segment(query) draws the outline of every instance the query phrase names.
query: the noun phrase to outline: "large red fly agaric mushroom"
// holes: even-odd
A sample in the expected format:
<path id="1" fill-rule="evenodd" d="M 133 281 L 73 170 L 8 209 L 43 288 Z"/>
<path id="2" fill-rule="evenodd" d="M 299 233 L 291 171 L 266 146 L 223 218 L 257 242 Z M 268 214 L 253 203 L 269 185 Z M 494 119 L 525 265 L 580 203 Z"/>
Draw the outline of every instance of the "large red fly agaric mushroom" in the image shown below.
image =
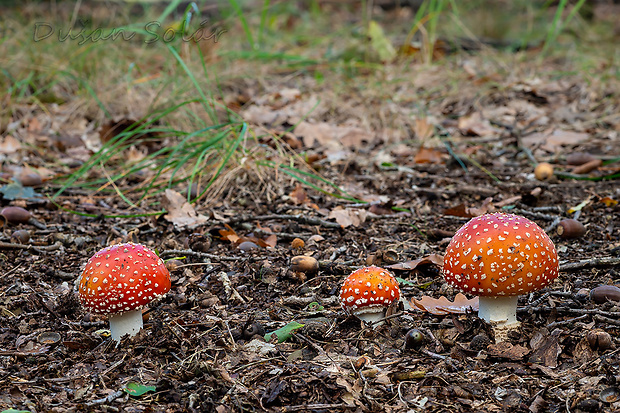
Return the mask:
<path id="1" fill-rule="evenodd" d="M 79 295 L 82 305 L 92 313 L 109 315 L 111 336 L 117 343 L 124 334 L 136 335 L 143 325 L 141 308 L 145 305 L 169 291 L 171 286 L 169 272 L 161 259 L 152 251 L 143 245 L 130 243 L 125 243 L 104 248 L 90 258 L 81 276 L 79 284 Z"/>
<path id="2" fill-rule="evenodd" d="M 373 266 L 361 268 L 355 271 L 346 278 L 340 290 L 340 304 L 347 314 L 351 314 L 364 321 L 376 323 L 384 318 L 386 309 L 395 301 L 400 299 L 400 291 L 398 283 L 394 276 L 388 271 L 378 267 Z"/>
<path id="3" fill-rule="evenodd" d="M 444 277 L 449 284 L 471 294 L 479 296 L 479 317 L 499 327 L 513 327 L 518 325 L 516 318 L 517 296 L 541 289 L 552 282 L 558 275 L 559 264 L 554 244 L 545 232 L 535 223 L 521 216 L 502 213 L 494 213 L 473 218 L 456 232 L 448 246 L 444 261 L 443 271 Z"/>

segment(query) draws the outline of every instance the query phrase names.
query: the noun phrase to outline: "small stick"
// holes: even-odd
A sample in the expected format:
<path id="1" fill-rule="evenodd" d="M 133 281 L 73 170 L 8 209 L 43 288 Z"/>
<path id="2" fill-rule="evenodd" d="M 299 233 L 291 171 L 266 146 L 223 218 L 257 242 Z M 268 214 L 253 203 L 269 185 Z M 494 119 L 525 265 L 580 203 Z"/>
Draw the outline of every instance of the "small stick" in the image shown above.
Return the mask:
<path id="1" fill-rule="evenodd" d="M 561 217 L 557 217 L 551 224 L 544 229 L 547 234 L 548 232 L 548 234 L 556 228 L 559 224 L 562 219 Z"/>
<path id="2" fill-rule="evenodd" d="M 190 250 L 165 250 L 160 253 L 160 257 L 167 256 L 182 256 L 186 255 L 197 256 L 203 258 L 207 258 L 212 259 L 218 261 L 239 261 L 249 257 L 231 256 L 221 256 L 214 254 L 207 253 Z"/>
<path id="3" fill-rule="evenodd" d="M 85 405 L 89 407 L 93 407 L 93 406 L 106 403 L 110 403 L 117 399 L 118 398 L 122 397 L 124 393 L 125 392 L 120 390 L 110 394 L 110 395 L 104 398 L 94 400 L 90 402 L 85 403 Z"/>
<path id="4" fill-rule="evenodd" d="M 424 333 L 429 337 L 430 337 L 434 344 L 435 350 L 435 351 L 439 353 L 444 351 L 444 347 L 442 344 L 434 335 L 429 329 L 422 327 L 417 328 Z"/>
<path id="5" fill-rule="evenodd" d="M 620 265 L 620 257 L 602 257 L 598 258 L 594 258 L 571 263 L 565 263 L 560 265 L 560 271 L 571 271 L 578 270 L 586 268 L 599 267 L 615 266 Z"/>
<path id="6" fill-rule="evenodd" d="M 601 315 L 597 314 L 593 316 L 594 320 L 606 323 L 613 325 L 620 326 L 620 321 L 618 320 L 603 316 Z"/>
<path id="7" fill-rule="evenodd" d="M 422 353 L 428 356 L 442 360 L 446 360 L 448 357 L 430 351 L 426 349 L 422 348 L 422 349 L 418 350 Z"/>
<path id="8" fill-rule="evenodd" d="M 534 312 L 543 312 L 556 311 L 559 313 L 577 314 L 580 315 L 586 314 L 599 315 L 612 318 L 616 318 L 620 317 L 620 312 L 612 312 L 595 309 L 574 308 L 562 307 L 557 307 L 541 306 L 539 307 L 521 307 L 517 308 L 517 313 L 522 313 L 531 311 Z"/>
<path id="9" fill-rule="evenodd" d="M 272 214 L 267 215 L 251 216 L 245 216 L 241 215 L 236 217 L 220 221 L 220 222 L 228 224 L 257 220 L 261 221 L 268 220 L 289 220 L 312 225 L 320 225 L 329 228 L 335 228 L 342 229 L 339 223 L 327 221 L 314 217 L 310 217 L 302 215 L 273 214 Z"/>
<path id="10" fill-rule="evenodd" d="M 547 325 L 547 329 L 549 329 L 568 324 L 571 324 L 577 321 L 582 320 L 588 317 L 589 317 L 588 313 L 580 316 L 573 318 L 565 320 L 553 322 Z M 596 319 L 597 316 L 595 314 L 594 318 Z M 616 322 L 619 323 L 616 325 L 620 325 L 620 322 Z"/>

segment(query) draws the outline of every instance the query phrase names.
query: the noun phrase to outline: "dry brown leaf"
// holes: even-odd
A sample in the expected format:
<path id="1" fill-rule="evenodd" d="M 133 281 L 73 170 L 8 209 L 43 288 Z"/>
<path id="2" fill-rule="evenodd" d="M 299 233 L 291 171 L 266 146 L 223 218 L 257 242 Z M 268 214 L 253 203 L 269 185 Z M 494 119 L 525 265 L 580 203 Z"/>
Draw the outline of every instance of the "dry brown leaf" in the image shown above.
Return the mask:
<path id="1" fill-rule="evenodd" d="M 441 296 L 438 298 L 434 298 L 424 295 L 419 300 L 415 298 L 411 299 L 412 308 L 417 308 L 423 311 L 436 315 L 445 315 L 451 313 L 464 314 L 468 311 L 478 311 L 479 305 L 479 301 L 478 296 L 468 300 L 463 294 L 459 293 L 455 297 L 453 302 L 449 301 L 445 296 Z"/>
<path id="2" fill-rule="evenodd" d="M 464 205 L 466 204 L 462 203 L 458 205 L 457 206 L 445 209 L 443 212 L 444 215 L 456 216 L 459 217 L 472 218 L 473 216 L 469 211 L 469 209 Z"/>
<path id="3" fill-rule="evenodd" d="M 10 154 L 18 152 L 22 147 L 22 143 L 11 135 L 7 135 L 0 143 L 0 153 L 5 154 Z"/>
<path id="4" fill-rule="evenodd" d="M 580 144 L 589 138 L 589 134 L 581 132 L 577 132 L 554 129 L 554 130 L 531 134 L 523 137 L 522 140 L 522 144 L 527 147 L 532 148 L 540 146 L 540 148 L 551 153 L 555 153 L 563 147 L 561 146 L 571 146 Z"/>
<path id="5" fill-rule="evenodd" d="M 289 195 L 289 196 L 293 202 L 298 205 L 302 204 L 308 201 L 308 197 L 306 192 L 304 188 L 303 188 L 301 184 L 297 183 L 295 188 Z"/>
<path id="6" fill-rule="evenodd" d="M 479 112 L 472 113 L 473 114 L 459 118 L 458 123 L 458 127 L 462 134 L 467 135 L 473 135 L 483 137 L 499 134 L 500 131 L 496 128 L 492 126 L 488 120 L 483 118 Z"/>
<path id="7" fill-rule="evenodd" d="M 192 205 L 188 203 L 185 197 L 179 193 L 171 189 L 167 189 L 162 198 L 162 205 L 168 212 L 163 218 L 174 224 L 174 226 L 180 229 L 193 228 L 208 222 L 208 218 L 201 214 L 197 214 Z"/>
<path id="8" fill-rule="evenodd" d="M 228 241 L 234 244 L 238 243 L 241 238 L 241 237 L 237 235 L 234 229 L 227 224 L 224 224 L 226 228 L 227 229 L 221 229 L 218 231 L 222 240 Z"/>
<path id="9" fill-rule="evenodd" d="M 492 197 L 488 197 L 483 200 L 482 204 L 478 207 L 472 207 L 468 208 L 468 212 L 473 216 L 478 216 L 491 212 L 495 211 L 495 207 L 493 203 L 492 202 L 493 198 Z"/>
<path id="10" fill-rule="evenodd" d="M 518 195 L 503 200 L 498 202 L 493 203 L 493 205 L 497 208 L 501 208 L 515 203 L 521 200 L 522 196 Z"/>
<path id="11" fill-rule="evenodd" d="M 532 347 L 533 351 L 528 360 L 531 363 L 540 364 L 549 367 L 554 368 L 558 366 L 558 357 L 562 351 L 559 341 L 559 330 L 555 331 L 551 334 L 545 329 L 538 331 L 530 341 L 530 346 Z"/>
<path id="12" fill-rule="evenodd" d="M 488 355 L 492 357 L 500 358 L 504 358 L 512 360 L 520 360 L 530 352 L 527 348 L 520 345 L 513 345 L 508 342 L 504 341 L 496 344 L 492 344 L 488 346 L 487 351 Z"/>
<path id="13" fill-rule="evenodd" d="M 387 266 L 387 268 L 398 270 L 412 270 L 416 268 L 421 265 L 427 265 L 432 264 L 443 268 L 443 256 L 436 254 L 432 254 L 416 260 L 412 260 L 391 265 Z"/>
<path id="14" fill-rule="evenodd" d="M 358 227 L 360 225 L 366 220 L 367 215 L 367 211 L 362 209 L 345 209 L 341 207 L 337 207 L 329 213 L 328 218 L 333 218 L 343 228 L 350 226 Z"/>
<path id="15" fill-rule="evenodd" d="M 482 203 L 479 207 L 466 207 L 465 204 L 460 204 L 454 207 L 448 208 L 443 211 L 443 215 L 448 215 L 469 218 L 482 215 L 489 212 L 493 212 L 495 210 L 495 206 L 492 202 L 492 197 L 487 197 Z"/>
<path id="16" fill-rule="evenodd" d="M 422 146 L 416 154 L 413 161 L 417 164 L 424 164 L 428 163 L 435 164 L 440 164 L 444 162 L 444 154 L 440 150 L 433 148 L 427 148 Z"/>
<path id="17" fill-rule="evenodd" d="M 413 128 L 415 135 L 419 140 L 423 141 L 433 136 L 434 132 L 434 125 L 429 122 L 427 118 L 415 119 Z"/>

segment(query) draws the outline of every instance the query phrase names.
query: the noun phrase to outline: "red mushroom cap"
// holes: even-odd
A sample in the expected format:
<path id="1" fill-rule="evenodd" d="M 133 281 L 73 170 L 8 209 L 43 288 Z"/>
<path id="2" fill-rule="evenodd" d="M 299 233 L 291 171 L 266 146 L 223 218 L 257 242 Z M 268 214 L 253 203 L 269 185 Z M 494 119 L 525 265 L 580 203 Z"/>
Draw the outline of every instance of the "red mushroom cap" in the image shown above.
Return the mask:
<path id="1" fill-rule="evenodd" d="M 93 313 L 102 314 L 118 313 L 133 310 L 141 307 L 169 291 L 171 286 L 169 272 L 161 259 L 152 251 L 143 245 L 130 243 L 125 243 L 104 248 L 90 258 L 81 276 L 79 284 L 79 295 L 82 305 Z"/>
<path id="2" fill-rule="evenodd" d="M 347 313 L 355 315 L 367 312 L 379 312 L 396 300 L 400 299 L 400 291 L 398 282 L 392 274 L 388 271 L 378 267 L 373 266 L 361 268 L 355 271 L 346 278 L 341 288 L 340 295 L 340 302 L 342 307 Z"/>
<path id="3" fill-rule="evenodd" d="M 521 216 L 501 213 L 494 213 L 473 218 L 458 230 L 449 244 L 444 259 L 443 274 L 446 281 L 452 286 L 479 296 L 518 295 L 525 294 L 542 288 L 551 282 L 558 276 L 559 264 L 554 244 L 545 232 L 535 223 Z"/>

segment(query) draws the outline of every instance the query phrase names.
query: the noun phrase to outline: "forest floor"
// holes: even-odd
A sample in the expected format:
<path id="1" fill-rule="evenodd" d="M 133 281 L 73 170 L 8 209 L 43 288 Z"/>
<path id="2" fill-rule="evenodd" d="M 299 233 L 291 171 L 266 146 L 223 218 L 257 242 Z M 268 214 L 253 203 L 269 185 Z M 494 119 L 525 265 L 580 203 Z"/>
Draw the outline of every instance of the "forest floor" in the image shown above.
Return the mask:
<path id="1" fill-rule="evenodd" d="M 411 60 L 382 65 L 333 65 L 317 61 L 284 70 L 259 69 L 222 80 L 220 104 L 239 116 L 251 131 L 212 190 L 196 202 L 186 203 L 187 192 L 202 190 L 182 180 L 167 190 L 142 199 L 139 191 L 157 170 L 146 168 L 94 189 L 69 185 L 58 194 L 66 176 L 88 162 L 108 129 L 124 130 L 143 116 L 136 107 L 148 93 L 148 69 L 141 73 L 147 85 L 119 103 L 114 91 L 126 86 L 95 89 L 110 112 L 108 119 L 87 96 L 50 103 L 7 94 L 0 139 L 2 207 L 27 208 L 32 218 L 18 224 L 10 217 L 0 222 L 0 411 L 61 412 L 71 411 L 144 412 L 262 411 L 577 412 L 620 411 L 620 307 L 617 302 L 591 299 L 592 288 L 620 283 L 620 80 L 616 54 L 586 61 L 565 56 L 541 59 L 539 46 L 515 52 L 496 51 L 481 42 L 479 50 L 443 50 L 433 63 Z M 456 292 L 441 277 L 442 256 L 452 235 L 472 217 L 496 210 L 523 215 L 547 231 L 556 246 L 560 262 L 560 276 L 546 288 L 519 298 L 520 329 L 505 342 L 494 342 L 492 329 L 472 312 L 440 314 L 416 308 L 410 300 L 425 297 L 454 299 Z M 137 242 L 156 250 L 171 270 L 172 289 L 147 308 L 143 332 L 116 345 L 108 336 L 108 319 L 90 314 L 79 305 L 75 285 L 88 259 L 100 248 L 120 242 Z M 337 298 L 344 278 L 355 269 L 371 264 L 389 268 L 401 282 L 402 301 L 385 324 L 374 329 L 343 313 Z M 174 137 L 154 132 L 156 140 L 132 142 L 104 162 L 116 166 L 178 144 Z M 570 239 L 557 234 L 559 220 L 570 218 L 580 221 L 587 231 Z M 317 272 L 298 271 L 290 262 L 294 256 L 312 257 L 320 264 Z M 404 335 L 415 327 L 426 337 L 420 349 L 407 348 Z M 295 321 L 304 325 L 285 334 L 282 342 L 264 336 Z M 103 161 L 84 174 L 82 178 L 110 177 Z M 536 178 L 535 166 L 545 161 L 554 168 L 549 176 Z M 390 10 L 379 13 L 378 20 L 396 19 Z M 274 168 L 260 161 L 281 162 L 286 166 Z M 57 95 L 70 96 L 71 90 L 54 91 Z M 333 17 L 351 12 L 337 9 Z"/>

